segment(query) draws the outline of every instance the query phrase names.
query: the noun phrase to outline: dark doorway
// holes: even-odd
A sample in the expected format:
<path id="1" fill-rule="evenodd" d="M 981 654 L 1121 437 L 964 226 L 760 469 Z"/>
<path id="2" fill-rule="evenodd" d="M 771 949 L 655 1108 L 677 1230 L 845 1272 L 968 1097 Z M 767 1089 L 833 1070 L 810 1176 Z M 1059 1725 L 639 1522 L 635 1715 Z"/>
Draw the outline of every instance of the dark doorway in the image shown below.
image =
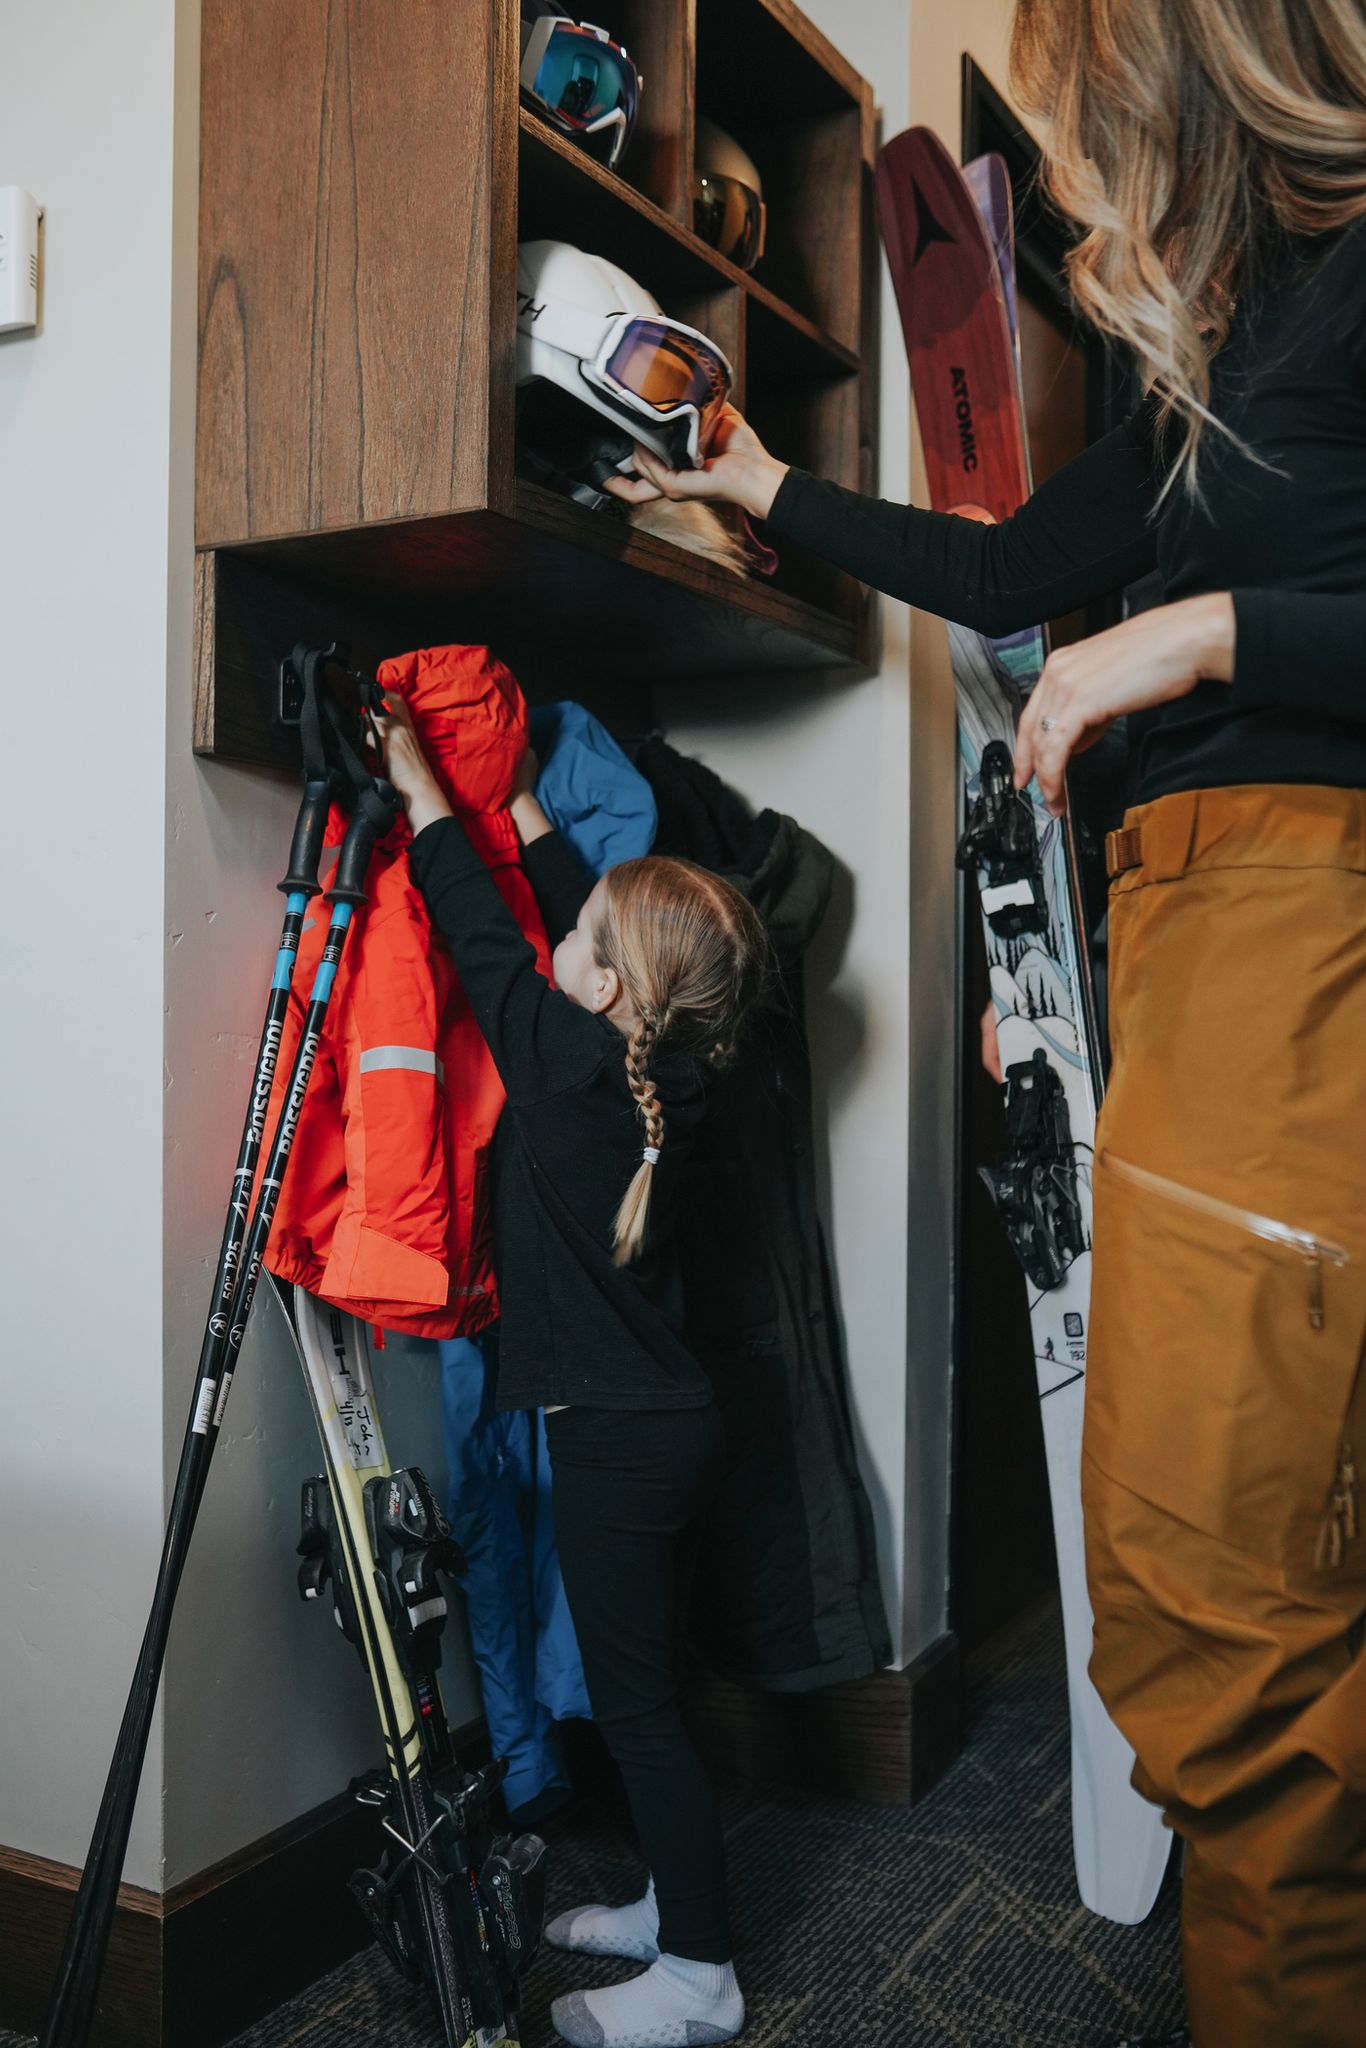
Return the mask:
<path id="1" fill-rule="evenodd" d="M 963 1037 L 959 1118 L 960 1201 L 956 1297 L 956 1443 L 952 1597 L 955 1631 L 969 1650 L 1008 1622 L 1056 1581 L 1051 1518 L 1024 1281 L 976 1169 L 999 1158 L 1006 1143 L 1001 1093 L 982 1067 L 979 1022 L 990 992 L 974 887 L 967 878 L 962 908 Z M 1008 166 L 1014 198 L 1022 366 L 1033 479 L 1036 486 L 1119 421 L 1134 399 L 1129 367 L 1074 313 L 1063 272 L 1070 231 L 1040 190 L 1040 151 L 1012 109 L 968 53 L 962 62 L 962 161 L 996 151 Z M 1088 908 L 1093 929 L 1103 916 L 1105 883 L 1098 852 L 1114 816 L 1089 816 L 1086 791 L 1073 792 L 1084 839 Z M 1055 645 L 1102 629 L 1121 617 L 1122 598 L 1118 593 L 1064 620 L 1049 622 Z M 1113 798 L 1099 794 L 1101 813 Z"/>

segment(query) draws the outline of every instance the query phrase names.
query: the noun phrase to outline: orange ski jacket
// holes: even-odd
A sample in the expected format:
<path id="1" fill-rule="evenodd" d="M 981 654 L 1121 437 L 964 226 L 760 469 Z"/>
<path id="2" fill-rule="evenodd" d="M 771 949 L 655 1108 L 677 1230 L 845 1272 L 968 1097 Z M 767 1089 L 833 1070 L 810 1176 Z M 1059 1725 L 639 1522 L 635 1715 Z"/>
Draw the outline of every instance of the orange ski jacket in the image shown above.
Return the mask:
<path id="1" fill-rule="evenodd" d="M 492 1140 L 504 1099 L 503 1087 L 449 956 L 408 870 L 411 832 L 402 818 L 374 851 L 366 896 L 342 962 L 264 1260 L 270 1272 L 379 1327 L 432 1337 L 473 1336 L 497 1319 L 489 1175 Z M 486 647 L 452 644 L 385 660 L 377 673 L 382 686 L 406 696 L 429 763 L 550 978 L 549 950 L 507 803 L 528 736 L 527 707 L 514 676 Z M 273 1086 L 263 1158 L 283 1100 L 328 922 L 320 903 L 304 930 Z M 325 887 L 346 826 L 345 813 L 333 809 L 321 869 Z"/>

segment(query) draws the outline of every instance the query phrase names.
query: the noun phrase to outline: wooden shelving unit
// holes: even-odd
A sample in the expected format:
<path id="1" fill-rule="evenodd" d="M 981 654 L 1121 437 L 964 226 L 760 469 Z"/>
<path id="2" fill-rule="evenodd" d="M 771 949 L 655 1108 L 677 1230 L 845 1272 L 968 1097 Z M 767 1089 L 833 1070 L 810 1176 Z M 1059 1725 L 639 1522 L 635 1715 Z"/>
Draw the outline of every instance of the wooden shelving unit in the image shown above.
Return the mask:
<path id="1" fill-rule="evenodd" d="M 516 0 L 204 1 L 196 750 L 257 763 L 278 759 L 269 708 L 278 659 L 302 635 L 344 637 L 362 659 L 441 639 L 490 640 L 528 683 L 564 688 L 579 672 L 624 679 L 828 668 L 866 659 L 869 603 L 853 580 L 788 548 L 774 577 L 741 576 L 519 478 L 514 467 L 516 243 L 550 235 L 611 257 L 677 315 L 713 335 L 736 365 L 738 401 L 782 455 L 856 487 L 871 486 L 874 255 L 869 190 L 873 134 L 871 90 L 787 0 L 614 0 L 605 17 L 645 74 L 641 124 L 618 174 L 607 170 L 518 103 Z M 691 231 L 692 136 L 699 110 L 734 132 L 761 168 L 769 212 L 769 246 L 755 273 L 742 273 Z"/>

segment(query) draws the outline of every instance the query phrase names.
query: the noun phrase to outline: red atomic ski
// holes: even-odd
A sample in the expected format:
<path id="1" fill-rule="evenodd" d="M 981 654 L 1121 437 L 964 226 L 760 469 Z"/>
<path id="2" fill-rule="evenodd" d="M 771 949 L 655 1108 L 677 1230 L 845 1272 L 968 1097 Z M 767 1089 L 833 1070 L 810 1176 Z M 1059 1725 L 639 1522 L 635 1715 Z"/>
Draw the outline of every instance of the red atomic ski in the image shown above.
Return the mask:
<path id="1" fill-rule="evenodd" d="M 1159 1813 L 1131 1788 L 1132 1755 L 1088 1679 L 1092 1616 L 1085 1580 L 1080 1468 L 1091 1264 L 1091 1164 L 1101 1079 L 1069 828 L 1048 816 L 1037 789 L 1014 791 L 1011 758 L 1018 711 L 1038 677 L 1047 649 L 1042 629 L 1032 624 L 998 640 L 950 624 L 966 820 L 958 861 L 977 873 L 1006 1092 L 1008 1155 L 984 1177 L 1026 1276 L 1062 1597 L 1072 1742 L 1073 1844 L 1079 1891 L 1088 1908 L 1128 1925 L 1150 1912 L 1167 1865 L 1171 1838 Z M 1013 243 L 1006 181 L 990 164 L 975 174 L 988 213 L 985 220 L 960 169 L 931 130 L 918 128 L 899 135 L 880 152 L 876 180 L 880 224 L 901 316 L 934 509 L 1000 523 L 1019 509 L 1030 489 L 1013 316 Z"/>

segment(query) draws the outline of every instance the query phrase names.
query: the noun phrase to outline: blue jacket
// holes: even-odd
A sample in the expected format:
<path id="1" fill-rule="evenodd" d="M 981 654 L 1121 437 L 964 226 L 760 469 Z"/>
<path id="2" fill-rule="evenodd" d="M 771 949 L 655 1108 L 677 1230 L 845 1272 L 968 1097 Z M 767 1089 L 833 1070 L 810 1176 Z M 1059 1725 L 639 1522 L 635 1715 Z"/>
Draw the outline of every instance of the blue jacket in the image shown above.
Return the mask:
<path id="1" fill-rule="evenodd" d="M 579 704 L 564 702 L 531 711 L 532 742 L 542 764 L 536 795 L 548 818 L 592 872 L 599 875 L 622 861 L 646 855 L 653 846 L 658 818 L 651 788 L 600 722 Z"/>

